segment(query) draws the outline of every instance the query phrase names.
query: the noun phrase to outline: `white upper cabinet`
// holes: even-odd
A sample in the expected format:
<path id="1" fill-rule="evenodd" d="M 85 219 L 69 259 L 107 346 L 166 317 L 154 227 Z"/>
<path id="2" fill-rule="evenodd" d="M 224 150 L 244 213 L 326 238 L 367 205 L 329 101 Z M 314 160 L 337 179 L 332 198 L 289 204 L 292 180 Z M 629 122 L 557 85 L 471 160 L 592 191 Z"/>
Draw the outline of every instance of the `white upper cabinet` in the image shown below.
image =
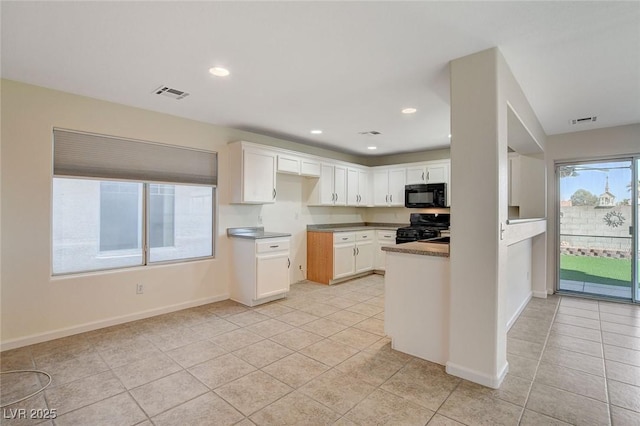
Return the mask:
<path id="1" fill-rule="evenodd" d="M 320 172 L 321 166 L 321 162 L 313 159 L 307 158 L 302 157 L 300 165 L 300 175 L 310 177 L 320 177 L 321 171 Z"/>
<path id="2" fill-rule="evenodd" d="M 296 156 L 289 155 L 283 154 L 278 154 L 277 161 L 277 172 L 282 173 L 293 174 L 300 175 L 301 165 L 301 158 Z"/>
<path id="3" fill-rule="evenodd" d="M 347 192 L 347 169 L 343 166 L 326 163 L 322 163 L 320 169 L 320 177 L 317 181 L 313 182 L 313 186 L 309 200 L 309 204 L 314 205 L 347 205 L 347 200 L 346 196 Z"/>
<path id="4" fill-rule="evenodd" d="M 277 157 L 278 158 L 277 167 L 277 172 L 282 173 L 298 175 L 309 177 L 320 177 L 320 170 L 321 164 L 318 160 L 311 158 L 289 154 L 285 154 L 279 153 Z"/>
<path id="5" fill-rule="evenodd" d="M 354 206 L 367 206 L 369 203 L 369 173 L 365 170 L 353 168 L 347 168 L 347 205 Z"/>
<path id="6" fill-rule="evenodd" d="M 276 173 L 296 175 L 309 178 L 303 180 L 303 188 L 308 205 L 316 206 L 404 206 L 405 184 L 436 183 L 449 183 L 450 175 L 450 160 L 442 160 L 386 166 L 370 167 L 319 157 L 309 154 L 241 141 L 229 144 L 231 203 L 254 204 L 275 203 L 277 196 Z M 447 186 L 447 194 L 450 201 L 451 187 Z"/>
<path id="7" fill-rule="evenodd" d="M 334 188 L 335 196 L 334 205 L 346 205 L 347 183 L 347 171 L 346 167 L 335 165 L 334 168 Z"/>
<path id="8" fill-rule="evenodd" d="M 432 162 L 423 164 L 419 164 L 407 167 L 406 178 L 406 184 L 442 183 L 449 183 L 449 161 L 440 161 L 436 162 Z"/>
<path id="9" fill-rule="evenodd" d="M 406 168 L 384 168 L 382 169 L 375 169 L 373 173 L 373 206 L 404 206 L 404 194 L 406 178 Z"/>
<path id="10" fill-rule="evenodd" d="M 416 166 L 408 167 L 406 173 L 406 184 L 421 184 L 426 183 L 426 171 L 424 165 L 418 165 Z"/>
<path id="11" fill-rule="evenodd" d="M 404 206 L 405 186 L 406 182 L 405 175 L 406 172 L 404 168 L 394 169 L 389 169 L 389 192 L 390 194 L 389 205 L 394 206 Z"/>
<path id="12" fill-rule="evenodd" d="M 258 204 L 274 203 L 276 199 L 276 152 L 251 146 L 243 142 L 236 142 L 229 145 L 231 198 L 233 203 Z"/>

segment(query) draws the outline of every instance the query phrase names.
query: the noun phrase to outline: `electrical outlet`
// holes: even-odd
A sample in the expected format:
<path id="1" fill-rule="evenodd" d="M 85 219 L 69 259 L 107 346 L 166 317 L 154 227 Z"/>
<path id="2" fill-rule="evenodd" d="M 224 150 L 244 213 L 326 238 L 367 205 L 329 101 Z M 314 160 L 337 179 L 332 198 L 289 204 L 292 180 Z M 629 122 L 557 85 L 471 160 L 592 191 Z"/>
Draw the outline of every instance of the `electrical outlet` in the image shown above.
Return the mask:
<path id="1" fill-rule="evenodd" d="M 302 270 L 302 266 L 300 263 L 299 268 L 299 270 Z"/>
<path id="2" fill-rule="evenodd" d="M 136 289 L 136 294 L 143 294 L 144 292 L 144 285 L 142 284 L 137 284 Z"/>

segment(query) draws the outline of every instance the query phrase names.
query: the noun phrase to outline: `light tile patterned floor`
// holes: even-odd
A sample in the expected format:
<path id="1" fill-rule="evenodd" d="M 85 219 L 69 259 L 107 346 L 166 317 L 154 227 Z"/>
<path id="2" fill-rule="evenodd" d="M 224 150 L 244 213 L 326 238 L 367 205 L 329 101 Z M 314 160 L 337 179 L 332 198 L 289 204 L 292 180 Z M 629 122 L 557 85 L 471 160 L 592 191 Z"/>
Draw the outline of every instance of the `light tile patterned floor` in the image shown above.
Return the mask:
<path id="1" fill-rule="evenodd" d="M 343 425 L 403 424 L 410 425 L 534 425 L 591 424 L 640 425 L 640 320 L 639 307 L 558 296 L 532 300 L 508 334 L 510 372 L 499 390 L 493 390 L 447 375 L 443 367 L 392 350 L 383 330 L 384 282 L 381 276 L 371 276 L 330 287 L 312 283 L 295 284 L 288 299 L 249 309 L 230 300 L 1 353 L 1 370 L 37 368 L 53 374 L 53 384 L 43 394 L 3 409 L 2 425 L 39 424 L 35 420 L 7 418 L 18 409 L 57 409 L 58 417 L 46 425 L 234 425 L 334 424 Z M 0 376 L 3 404 L 38 388 L 38 377 L 30 373 Z"/>

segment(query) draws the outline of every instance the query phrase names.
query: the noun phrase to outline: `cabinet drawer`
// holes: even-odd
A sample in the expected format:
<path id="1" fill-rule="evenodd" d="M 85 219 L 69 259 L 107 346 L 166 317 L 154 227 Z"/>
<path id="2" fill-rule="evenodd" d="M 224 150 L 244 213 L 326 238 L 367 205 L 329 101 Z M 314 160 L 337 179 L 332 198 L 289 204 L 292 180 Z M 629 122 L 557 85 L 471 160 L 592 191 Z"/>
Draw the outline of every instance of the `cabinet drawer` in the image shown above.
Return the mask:
<path id="1" fill-rule="evenodd" d="M 333 238 L 334 244 L 336 243 L 340 243 L 355 242 L 356 238 L 356 234 L 353 232 L 339 232 L 333 234 Z"/>
<path id="2" fill-rule="evenodd" d="M 265 253 L 283 251 L 289 251 L 290 241 L 288 240 L 265 240 L 261 241 L 256 241 L 256 253 Z"/>
<path id="3" fill-rule="evenodd" d="M 375 234 L 373 230 L 370 230 L 366 231 L 360 231 L 356 233 L 356 240 L 359 241 L 372 241 L 374 240 L 374 236 Z"/>
<path id="4" fill-rule="evenodd" d="M 396 231 L 388 231 L 384 230 L 386 231 L 377 231 L 377 237 L 378 241 L 384 241 L 388 240 L 391 241 L 395 241 L 396 235 Z"/>

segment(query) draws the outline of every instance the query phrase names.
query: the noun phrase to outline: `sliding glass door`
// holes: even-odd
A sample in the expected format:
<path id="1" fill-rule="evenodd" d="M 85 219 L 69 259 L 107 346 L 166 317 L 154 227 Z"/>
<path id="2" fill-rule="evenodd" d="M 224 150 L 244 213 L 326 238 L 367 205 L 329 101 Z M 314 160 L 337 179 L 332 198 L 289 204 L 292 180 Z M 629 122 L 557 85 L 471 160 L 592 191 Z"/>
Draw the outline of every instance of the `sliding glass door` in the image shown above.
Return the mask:
<path id="1" fill-rule="evenodd" d="M 630 187 L 632 195 L 631 199 L 635 200 L 635 220 L 633 229 L 635 230 L 634 235 L 633 256 L 633 265 L 635 280 L 635 301 L 640 301 L 640 156 L 634 159 L 635 165 L 635 175 L 632 183 Z"/>
<path id="2" fill-rule="evenodd" d="M 612 160 L 557 164 L 556 169 L 559 196 L 557 212 L 559 235 L 558 260 L 558 290 L 563 291 L 607 298 L 630 300 L 640 300 L 637 266 L 638 262 L 637 242 L 639 237 L 634 223 L 637 219 L 638 207 L 637 183 L 640 160 L 627 158 Z"/>

